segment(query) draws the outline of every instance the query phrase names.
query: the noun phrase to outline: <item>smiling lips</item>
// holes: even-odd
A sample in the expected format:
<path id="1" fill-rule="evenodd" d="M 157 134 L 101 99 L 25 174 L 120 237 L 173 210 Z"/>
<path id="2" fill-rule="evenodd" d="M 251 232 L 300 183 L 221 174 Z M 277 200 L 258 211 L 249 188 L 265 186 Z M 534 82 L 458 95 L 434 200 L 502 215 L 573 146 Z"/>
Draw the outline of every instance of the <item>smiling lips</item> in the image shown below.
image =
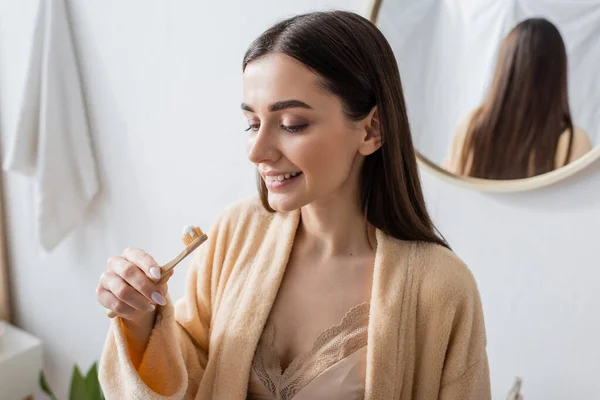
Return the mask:
<path id="1" fill-rule="evenodd" d="M 276 175 L 272 175 L 272 174 L 265 175 L 265 180 L 267 183 L 274 182 L 281 182 L 297 176 L 301 174 L 301 172 L 292 172 L 290 173 L 284 173 Z"/>
<path id="2" fill-rule="evenodd" d="M 266 185 L 268 189 L 273 190 L 277 190 L 282 189 L 290 183 L 294 182 L 296 178 L 300 177 L 303 173 L 299 171 L 289 172 L 277 171 L 271 170 L 273 171 L 264 171 L 261 173 Z"/>

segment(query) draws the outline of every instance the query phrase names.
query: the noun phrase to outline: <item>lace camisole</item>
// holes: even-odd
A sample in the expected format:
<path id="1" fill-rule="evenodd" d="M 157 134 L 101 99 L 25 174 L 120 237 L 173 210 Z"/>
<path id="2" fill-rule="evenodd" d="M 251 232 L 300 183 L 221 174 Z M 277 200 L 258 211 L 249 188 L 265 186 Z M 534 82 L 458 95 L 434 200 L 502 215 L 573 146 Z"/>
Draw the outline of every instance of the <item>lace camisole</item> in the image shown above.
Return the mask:
<path id="1" fill-rule="evenodd" d="M 369 317 L 369 303 L 362 303 L 350 309 L 339 324 L 326 329 L 317 338 L 311 350 L 295 358 L 284 371 L 282 371 L 279 356 L 274 350 L 275 326 L 268 321 L 265 327 L 254 356 L 249 383 L 247 400 L 363 400 L 366 375 L 367 334 Z"/>

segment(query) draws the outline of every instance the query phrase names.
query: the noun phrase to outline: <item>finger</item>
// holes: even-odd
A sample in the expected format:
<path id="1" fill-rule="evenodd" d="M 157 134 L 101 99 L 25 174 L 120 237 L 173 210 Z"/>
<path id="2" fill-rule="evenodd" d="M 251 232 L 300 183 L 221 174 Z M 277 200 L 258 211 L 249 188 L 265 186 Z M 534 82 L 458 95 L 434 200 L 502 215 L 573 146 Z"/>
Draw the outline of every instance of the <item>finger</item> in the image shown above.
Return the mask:
<path id="1" fill-rule="evenodd" d="M 170 270 L 165 276 L 165 277 L 158 282 L 159 292 L 164 296 L 166 296 L 168 292 L 168 281 L 173 274 L 174 274 L 174 270 Z"/>
<path id="2" fill-rule="evenodd" d="M 166 273 L 164 277 L 160 279 L 157 283 L 157 285 L 163 285 L 167 283 L 169 279 L 173 276 L 174 272 L 174 269 L 171 269 L 170 271 Z"/>
<path id="3" fill-rule="evenodd" d="M 125 259 L 115 261 L 112 265 L 113 272 L 120 276 L 120 277 L 149 301 L 155 301 L 153 297 L 154 293 L 160 293 L 161 286 L 155 283 L 146 276 L 142 270 Z"/>
<path id="4" fill-rule="evenodd" d="M 123 257 L 117 256 L 113 256 L 108 259 L 107 266 L 108 271 L 115 271 L 119 268 L 122 268 L 126 267 L 131 266 L 139 270 L 143 273 L 143 271 L 138 267 Z"/>
<path id="5" fill-rule="evenodd" d="M 99 303 L 104 307 L 115 312 L 116 314 L 125 318 L 130 318 L 135 315 L 139 311 L 137 311 L 121 301 L 109 291 L 104 288 L 99 286 L 97 290 L 97 298 Z"/>
<path id="6" fill-rule="evenodd" d="M 140 311 L 153 311 L 153 304 L 140 293 L 131 286 L 123 279 L 113 271 L 106 271 L 101 278 L 101 285 L 114 295 L 119 300 L 134 309 Z"/>
<path id="7" fill-rule="evenodd" d="M 161 270 L 154 258 L 142 250 L 137 248 L 132 247 L 128 247 L 123 253 L 123 257 L 130 262 L 142 269 L 147 276 L 152 279 L 156 280 L 161 278 L 162 271 Z"/>

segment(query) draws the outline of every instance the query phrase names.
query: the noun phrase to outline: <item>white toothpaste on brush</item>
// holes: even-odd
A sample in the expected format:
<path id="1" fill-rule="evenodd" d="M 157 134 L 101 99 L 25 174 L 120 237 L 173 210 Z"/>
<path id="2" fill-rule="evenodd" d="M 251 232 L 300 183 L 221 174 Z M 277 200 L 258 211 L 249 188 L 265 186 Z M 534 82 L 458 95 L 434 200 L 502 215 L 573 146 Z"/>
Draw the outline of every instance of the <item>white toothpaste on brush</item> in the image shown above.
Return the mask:
<path id="1" fill-rule="evenodd" d="M 182 240 L 186 246 L 188 246 L 196 240 L 200 238 L 203 234 L 202 230 L 198 227 L 190 225 L 187 225 L 183 228 L 182 233 Z"/>
<path id="2" fill-rule="evenodd" d="M 194 232 L 193 226 L 189 225 L 187 225 L 183 228 L 182 235 L 183 236 L 190 235 L 188 236 L 193 237 L 195 233 Z"/>

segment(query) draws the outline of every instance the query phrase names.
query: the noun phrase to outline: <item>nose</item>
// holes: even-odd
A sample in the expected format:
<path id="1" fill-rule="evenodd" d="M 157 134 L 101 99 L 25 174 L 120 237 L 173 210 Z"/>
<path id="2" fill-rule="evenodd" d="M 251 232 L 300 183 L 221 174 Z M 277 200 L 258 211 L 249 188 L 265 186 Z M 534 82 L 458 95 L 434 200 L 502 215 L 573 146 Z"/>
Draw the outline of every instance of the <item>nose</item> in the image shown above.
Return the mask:
<path id="1" fill-rule="evenodd" d="M 247 141 L 247 151 L 249 160 L 253 163 L 257 165 L 266 161 L 272 162 L 277 160 L 279 156 L 279 152 L 277 149 L 276 138 L 273 138 L 274 134 L 269 132 L 268 126 L 263 125 L 257 130 L 259 131 L 252 132 Z"/>

